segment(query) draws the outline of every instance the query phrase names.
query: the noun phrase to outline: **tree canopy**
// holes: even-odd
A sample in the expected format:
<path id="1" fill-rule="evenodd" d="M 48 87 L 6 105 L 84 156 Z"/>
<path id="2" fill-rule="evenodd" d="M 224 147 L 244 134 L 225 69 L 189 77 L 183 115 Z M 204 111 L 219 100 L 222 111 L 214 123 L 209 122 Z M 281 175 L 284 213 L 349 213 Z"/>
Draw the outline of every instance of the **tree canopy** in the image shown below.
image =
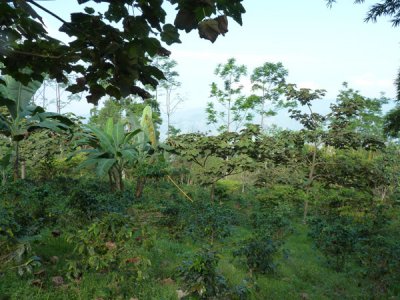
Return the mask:
<path id="1" fill-rule="evenodd" d="M 78 0 L 78 4 L 86 5 L 82 11 L 72 13 L 69 21 L 63 19 L 35 0 L 0 0 L 0 72 L 9 75 L 24 84 L 34 80 L 43 81 L 45 74 L 59 82 L 67 82 L 67 74 L 77 74 L 76 82 L 69 87 L 69 91 L 75 93 L 87 91 L 87 102 L 96 104 L 101 97 L 107 94 L 118 99 L 132 94 L 147 98 L 151 97 L 144 87 L 148 85 L 155 87 L 159 80 L 164 78 L 163 72 L 149 63 L 156 56 L 167 56 L 171 53 L 164 46 L 180 42 L 179 31 L 184 30 L 188 32 L 197 29 L 201 37 L 214 42 L 219 35 L 224 35 L 228 30 L 228 16 L 242 25 L 241 15 L 245 12 L 240 0 L 225 1 L 221 0 L 148 0 L 123 0 L 119 1 L 95 0 L 96 4 L 89 5 L 88 0 Z M 45 12 L 63 23 L 59 30 L 72 38 L 67 44 L 50 35 L 47 31 L 42 16 Z M 169 2 L 176 10 L 174 24 L 166 23 L 166 6 Z M 100 13 L 98 4 L 108 4 L 108 9 Z M 32 73 L 21 72 L 28 66 Z"/>
<path id="2" fill-rule="evenodd" d="M 379 3 L 375 3 L 369 10 L 365 19 L 366 22 L 373 21 L 371 22 L 376 22 L 379 17 L 387 16 L 392 18 L 391 21 L 393 26 L 400 26 L 400 2 L 396 0 L 384 0 Z M 334 3 L 338 1 L 335 0 L 326 0 L 329 7 Z M 354 3 L 364 3 L 366 0 L 355 0 Z"/>

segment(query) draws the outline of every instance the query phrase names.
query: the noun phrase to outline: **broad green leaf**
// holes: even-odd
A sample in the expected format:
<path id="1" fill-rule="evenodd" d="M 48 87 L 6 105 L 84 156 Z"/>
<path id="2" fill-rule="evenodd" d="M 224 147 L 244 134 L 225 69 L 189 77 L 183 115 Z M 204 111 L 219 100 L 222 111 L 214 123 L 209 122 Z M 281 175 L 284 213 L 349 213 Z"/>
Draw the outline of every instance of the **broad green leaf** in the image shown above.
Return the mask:
<path id="1" fill-rule="evenodd" d="M 112 141 L 111 136 L 107 135 L 104 131 L 94 126 L 92 126 L 88 125 L 87 127 L 93 132 L 98 139 L 101 147 L 106 151 L 112 153 L 116 152 L 115 151 Z"/>
<path id="2" fill-rule="evenodd" d="M 37 123 L 34 124 L 27 127 L 28 131 L 31 131 L 38 128 L 44 128 L 49 129 L 53 131 L 58 132 L 61 130 L 67 130 L 69 127 L 61 123 L 49 120 L 44 120 L 44 121 Z"/>
<path id="3" fill-rule="evenodd" d="M 152 111 L 150 106 L 146 106 L 143 111 L 141 122 L 141 126 L 146 134 L 148 139 L 149 139 L 152 146 L 156 148 L 157 142 L 156 135 L 153 122 L 152 119 Z"/>
<path id="4" fill-rule="evenodd" d="M 125 150 L 121 150 L 122 157 L 130 162 L 131 162 L 135 161 L 138 157 L 138 153 L 137 150 L 133 149 L 123 149 Z"/>
<path id="5" fill-rule="evenodd" d="M 97 161 L 97 165 L 96 172 L 99 176 L 102 176 L 108 173 L 108 172 L 116 162 L 116 159 L 100 159 Z"/>
<path id="6" fill-rule="evenodd" d="M 78 170 L 89 167 L 90 166 L 96 165 L 98 163 L 98 159 L 86 159 L 86 160 L 79 164 L 77 168 L 77 170 Z"/>
<path id="7" fill-rule="evenodd" d="M 43 112 L 39 114 L 40 118 L 47 119 L 53 119 L 59 121 L 59 122 L 64 124 L 70 126 L 74 124 L 72 120 L 67 117 L 59 114 L 58 113 L 50 112 Z"/>
<path id="8" fill-rule="evenodd" d="M 114 125 L 113 120 L 114 119 L 110 117 L 107 121 L 104 128 L 104 132 L 109 136 L 112 137 Z"/>
<path id="9" fill-rule="evenodd" d="M 167 24 L 163 26 L 163 30 L 161 33 L 161 39 L 169 45 L 173 44 L 174 43 L 181 43 L 180 39 L 179 38 L 179 33 L 176 27 L 171 24 Z"/>
<path id="10" fill-rule="evenodd" d="M 24 110 L 29 104 L 32 98 L 41 85 L 41 83 L 37 81 L 30 82 L 27 86 L 22 85 L 21 83 L 15 80 L 11 77 L 6 75 L 7 76 L 3 76 L 4 81 L 6 82 L 6 86 L 0 84 L 0 93 L 3 97 L 15 101 L 12 103 L 8 100 L 6 104 L 9 110 L 12 117 L 15 118 L 17 117 L 19 112 Z"/>
<path id="11" fill-rule="evenodd" d="M 128 144 L 130 140 L 143 130 L 140 129 L 137 129 L 133 131 L 128 133 L 125 137 L 123 143 L 124 144 Z"/>
<path id="12" fill-rule="evenodd" d="M 0 168 L 5 169 L 9 164 L 10 166 L 11 158 L 11 151 L 10 151 L 4 155 L 0 160 Z"/>
<path id="13" fill-rule="evenodd" d="M 112 134 L 115 149 L 118 149 L 123 142 L 124 140 L 125 135 L 124 126 L 122 122 L 117 122 L 114 126 Z"/>

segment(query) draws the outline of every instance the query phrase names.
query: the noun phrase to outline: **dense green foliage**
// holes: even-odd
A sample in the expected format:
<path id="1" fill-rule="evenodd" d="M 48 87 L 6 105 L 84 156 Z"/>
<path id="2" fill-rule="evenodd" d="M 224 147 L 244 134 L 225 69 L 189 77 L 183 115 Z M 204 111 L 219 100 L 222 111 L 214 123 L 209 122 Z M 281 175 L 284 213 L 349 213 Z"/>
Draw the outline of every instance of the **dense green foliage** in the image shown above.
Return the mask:
<path id="1" fill-rule="evenodd" d="M 233 58 L 217 66 L 215 73 L 223 84 L 211 83 L 211 96 L 217 102 L 207 104 L 208 122 L 218 126 L 219 134 L 173 132 L 169 119 L 174 110 L 170 93 L 179 85 L 173 62 L 164 57 L 170 54 L 162 44 L 180 43 L 178 30 L 198 30 L 201 37 L 213 41 L 227 32 L 227 16 L 241 24 L 242 0 L 166 1 L 178 10 L 173 24 L 166 24 L 166 11 L 162 1 L 94 1 L 105 4 L 103 13 L 96 12 L 97 6 L 85 7 L 83 12 L 73 13 L 68 23 L 32 0 L 0 1 L 0 26 L 4 42 L 0 46 L 0 167 L 2 178 L 0 189 L 0 299 L 394 299 L 400 297 L 400 203 L 398 125 L 398 106 L 384 118 L 382 106 L 390 100 L 367 98 L 345 84 L 325 115 L 316 112 L 312 104 L 324 97 L 326 90 L 301 88 L 286 82 L 288 72 L 281 63 L 264 63 L 251 74 L 252 94 L 246 95 L 241 82 L 248 69 Z M 67 87 L 73 93 L 87 91 L 87 100 L 95 104 L 104 95 L 110 96 L 102 109 L 93 109 L 89 124 L 83 125 L 79 118 L 47 112 L 31 100 L 45 77 L 67 83 L 68 73 L 77 75 L 76 82 Z M 299 122 L 300 130 L 265 129 L 265 118 L 287 107 L 290 118 Z M 59 30 L 74 38 L 67 46 L 47 34 L 39 10 L 58 18 L 63 24 Z M 372 6 L 367 21 L 385 15 L 393 16 L 393 25 L 399 25 L 399 5 L 390 0 Z M 160 139 L 159 126 L 158 80 L 166 94 L 168 138 L 164 144 Z M 143 102 L 131 96 L 151 97 L 151 86 L 155 92 L 153 99 Z M 255 115 L 260 117 L 259 125 L 251 124 Z"/>
<path id="2" fill-rule="evenodd" d="M 86 298 L 123 299 L 131 297 L 150 299 L 258 299 L 270 296 L 275 299 L 305 297 L 330 298 L 396 297 L 400 292 L 397 285 L 400 251 L 398 244 L 400 224 L 399 215 L 399 150 L 397 144 L 384 138 L 380 102 L 366 98 L 346 86 L 326 116 L 317 116 L 312 109 L 312 100 L 324 93 L 287 85 L 285 92 L 288 101 L 297 101 L 309 108 L 309 114 L 291 105 L 291 115 L 305 127 L 299 131 L 279 130 L 264 132 L 256 125 L 245 127 L 239 133 L 223 132 L 215 136 L 195 133 L 169 137 L 167 146 L 158 141 L 150 107 L 146 107 L 140 119 L 133 114 L 131 120 L 118 113 L 102 125 L 81 125 L 77 119 L 71 127 L 74 133 L 44 129 L 29 133 L 21 147 L 20 155 L 26 162 L 26 179 L 13 181 L 7 180 L 12 173 L 5 160 L 4 174 L 6 179 L 0 188 L 0 231 L 1 291 L 12 299 L 26 298 L 28 294 L 59 299 L 82 297 Z M 120 186 L 109 189 L 117 182 L 111 173 L 114 167 L 118 168 Z M 330 279 L 323 284 L 317 283 L 322 275 Z M 2 144 L 6 149 L 11 141 L 6 138 Z M 342 287 L 339 292 L 335 286 L 340 283 Z"/>

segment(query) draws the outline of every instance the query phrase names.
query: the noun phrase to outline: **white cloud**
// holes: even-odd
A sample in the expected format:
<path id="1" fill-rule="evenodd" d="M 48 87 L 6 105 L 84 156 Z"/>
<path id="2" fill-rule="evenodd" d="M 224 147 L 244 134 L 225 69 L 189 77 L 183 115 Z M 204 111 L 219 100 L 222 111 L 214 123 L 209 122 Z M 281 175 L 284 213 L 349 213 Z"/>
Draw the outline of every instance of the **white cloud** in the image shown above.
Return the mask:
<path id="1" fill-rule="evenodd" d="M 298 88 L 302 88 L 313 89 L 313 90 L 317 89 L 321 89 L 321 88 L 318 83 L 317 83 L 313 81 L 301 81 L 303 82 L 299 82 L 297 85 Z"/>
<path id="2" fill-rule="evenodd" d="M 277 54 L 262 54 L 243 51 L 239 52 L 232 51 L 228 53 L 224 53 L 216 51 L 178 50 L 173 50 L 171 57 L 179 62 L 179 61 L 188 59 L 189 60 L 198 62 L 199 60 L 214 64 L 222 63 L 226 62 L 230 58 L 235 58 L 238 64 L 244 64 L 251 67 L 255 67 L 260 65 L 266 62 L 300 62 L 308 64 L 313 64 L 317 63 L 316 59 L 311 56 L 298 54 L 293 52 L 289 53 L 276 55 Z"/>
<path id="3" fill-rule="evenodd" d="M 376 75 L 372 73 L 366 73 L 355 76 L 348 81 L 350 86 L 356 89 L 361 91 L 361 93 L 369 96 L 370 97 L 378 97 L 382 91 L 383 92 L 390 97 L 395 94 L 394 78 L 383 78 Z"/>
<path id="4" fill-rule="evenodd" d="M 370 88 L 373 87 L 386 89 L 389 88 L 389 89 L 393 87 L 393 83 L 394 81 L 393 79 L 381 78 L 377 78 L 377 76 L 372 73 L 365 73 L 367 74 L 362 74 L 358 76 L 351 79 L 351 82 L 356 85 L 362 87 L 366 87 Z"/>

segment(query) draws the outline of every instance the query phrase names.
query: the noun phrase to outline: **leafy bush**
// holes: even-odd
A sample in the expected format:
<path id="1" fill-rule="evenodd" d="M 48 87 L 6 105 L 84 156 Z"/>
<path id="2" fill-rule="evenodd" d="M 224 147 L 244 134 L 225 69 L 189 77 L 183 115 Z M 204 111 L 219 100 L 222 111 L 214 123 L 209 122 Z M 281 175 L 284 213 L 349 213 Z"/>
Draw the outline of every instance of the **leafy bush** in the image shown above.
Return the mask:
<path id="1" fill-rule="evenodd" d="M 208 202 L 196 202 L 187 213 L 184 217 L 185 227 L 187 233 L 194 237 L 207 238 L 212 242 L 215 240 L 220 240 L 229 236 L 231 233 L 232 226 L 235 222 L 235 212 L 232 210 L 222 205 L 214 204 Z"/>
<path id="2" fill-rule="evenodd" d="M 266 235 L 257 235 L 243 242 L 243 246 L 239 249 L 233 252 L 235 257 L 244 256 L 246 260 L 246 264 L 250 271 L 263 274 L 272 274 L 276 272 L 277 266 L 275 262 L 275 256 L 278 251 L 281 244 L 279 241 L 273 240 L 270 236 Z"/>
<path id="3" fill-rule="evenodd" d="M 283 204 L 276 207 L 267 209 L 265 208 L 260 208 L 251 214 L 251 222 L 254 229 L 259 232 L 264 232 L 276 238 L 281 238 L 285 232 L 285 231 L 289 229 L 291 224 L 290 218 L 291 212 L 290 208 L 284 204 Z"/>
<path id="4" fill-rule="evenodd" d="M 188 204 L 182 201 L 166 200 L 168 201 L 163 201 L 164 206 L 160 209 L 164 217 L 160 220 L 161 225 L 166 226 L 167 226 L 173 229 L 173 231 L 178 231 L 183 229 L 179 226 L 182 225 L 183 221 L 182 222 L 183 214 L 190 208 L 186 207 L 187 205 Z"/>
<path id="5" fill-rule="evenodd" d="M 314 240 L 317 246 L 327 258 L 330 265 L 337 271 L 341 271 L 344 267 L 346 262 L 350 255 L 354 253 L 356 244 L 359 241 L 361 229 L 360 225 L 354 221 L 351 217 L 345 216 L 337 216 L 330 218 L 315 218 L 310 221 L 310 235 Z"/>
<path id="6" fill-rule="evenodd" d="M 81 181 L 75 181 L 68 189 L 69 198 L 67 204 L 70 209 L 72 209 L 84 219 L 92 219 L 108 212 L 116 212 L 121 213 L 126 210 L 127 207 L 132 204 L 134 200 L 133 193 L 128 191 L 112 192 L 110 190 L 108 184 L 100 182 L 80 180 Z"/>
<path id="7" fill-rule="evenodd" d="M 400 266 L 400 249 L 399 240 L 395 239 L 393 235 L 385 236 L 378 234 L 367 239 L 357 247 L 357 256 L 363 271 L 363 276 L 371 280 L 372 284 L 370 285 L 371 291 L 377 298 L 381 298 L 389 293 L 396 295 L 400 294 L 400 289 L 398 285 L 400 281 L 400 276 L 399 272 Z"/>
<path id="8" fill-rule="evenodd" d="M 220 257 L 218 253 L 208 248 L 203 248 L 190 258 L 184 261 L 182 265 L 178 268 L 179 275 L 182 279 L 189 295 L 202 299 L 212 299 L 216 297 L 221 300 L 228 293 L 228 286 L 225 277 L 217 271 L 217 268 Z"/>
<path id="9" fill-rule="evenodd" d="M 0 187 L 0 195 L 2 195 L 0 202 L 0 214 L 2 217 L 0 220 L 0 227 L 5 231 L 12 232 L 12 235 L 18 238 L 23 236 L 36 234 L 45 225 L 46 213 L 46 206 L 43 200 L 49 195 L 47 187 L 36 187 L 33 183 L 26 181 L 17 181 Z"/>
<path id="10" fill-rule="evenodd" d="M 225 201 L 230 199 L 232 195 L 239 193 L 240 193 L 241 187 L 241 183 L 237 181 L 224 179 L 217 182 L 214 193 L 215 193 L 216 200 L 221 201 Z"/>
<path id="11" fill-rule="evenodd" d="M 279 186 L 266 190 L 264 189 L 256 195 L 256 203 L 252 215 L 250 216 L 251 224 L 256 231 L 260 232 L 264 232 L 276 238 L 281 238 L 285 232 L 289 230 L 291 225 L 291 219 L 296 213 L 296 208 L 297 197 L 292 188 L 285 186 Z"/>
<path id="12" fill-rule="evenodd" d="M 370 211 L 369 215 L 365 218 L 364 225 L 359 242 L 356 246 L 356 258 L 362 268 L 363 276 L 371 281 L 371 292 L 377 298 L 381 298 L 385 295 L 392 294 L 397 296 L 400 292 L 398 284 L 400 280 L 400 275 L 398 271 L 400 268 L 400 247 L 399 243 L 400 235 L 400 224 L 393 222 L 398 214 L 398 211 L 394 210 L 390 207 L 380 205 Z"/>
<path id="13" fill-rule="evenodd" d="M 147 261 L 139 257 L 132 258 L 132 261 L 123 261 L 122 252 L 127 247 L 127 243 L 134 240 L 135 234 L 137 235 L 137 231 L 135 225 L 129 217 L 115 213 L 111 213 L 100 219 L 98 219 L 86 228 L 75 233 L 68 233 L 67 241 L 75 245 L 74 251 L 80 256 L 81 260 L 80 264 L 84 270 L 89 269 L 99 270 L 116 268 L 127 263 L 132 263 L 132 265 L 142 264 L 147 265 Z"/>
<path id="14" fill-rule="evenodd" d="M 179 231 L 194 238 L 206 238 L 211 242 L 228 237 L 231 233 L 233 225 L 237 224 L 237 212 L 223 204 L 211 203 L 207 200 L 203 202 L 198 200 L 192 203 L 187 200 L 183 200 L 179 201 L 165 201 L 162 210 L 161 210 L 164 216 L 161 221 L 163 225 L 171 226 L 175 232 L 175 234 Z"/>

